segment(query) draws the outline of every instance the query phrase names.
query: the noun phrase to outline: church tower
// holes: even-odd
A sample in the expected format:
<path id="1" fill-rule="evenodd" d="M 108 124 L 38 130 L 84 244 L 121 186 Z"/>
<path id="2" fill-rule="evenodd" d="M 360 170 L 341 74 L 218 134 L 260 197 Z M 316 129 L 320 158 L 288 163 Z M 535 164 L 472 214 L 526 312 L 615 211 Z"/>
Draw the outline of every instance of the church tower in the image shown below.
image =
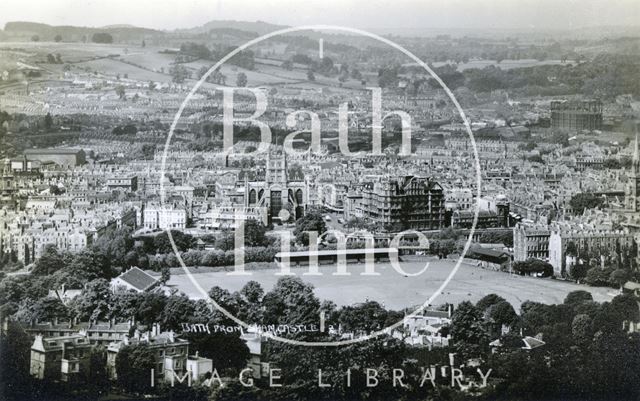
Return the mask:
<path id="1" fill-rule="evenodd" d="M 276 183 L 282 185 L 286 185 L 288 180 L 287 173 L 287 165 L 286 152 L 275 149 L 271 150 L 271 146 L 267 154 L 267 163 L 265 175 L 265 180 L 269 183 Z"/>

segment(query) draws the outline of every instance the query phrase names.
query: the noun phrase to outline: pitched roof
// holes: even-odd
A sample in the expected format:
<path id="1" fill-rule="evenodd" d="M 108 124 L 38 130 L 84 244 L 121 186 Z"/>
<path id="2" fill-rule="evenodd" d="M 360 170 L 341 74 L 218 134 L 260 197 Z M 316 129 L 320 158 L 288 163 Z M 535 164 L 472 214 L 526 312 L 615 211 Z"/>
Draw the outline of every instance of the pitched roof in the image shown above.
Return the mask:
<path id="1" fill-rule="evenodd" d="M 136 267 L 132 267 L 132 268 L 123 273 L 118 276 L 118 278 L 124 281 L 137 289 L 141 291 L 145 291 L 155 285 L 158 281 L 157 279 L 147 273 Z"/>
<path id="2" fill-rule="evenodd" d="M 624 284 L 624 288 L 630 290 L 636 290 L 640 289 L 640 283 L 632 282 L 633 281 L 628 281 Z"/>
<path id="3" fill-rule="evenodd" d="M 522 339 L 525 345 L 525 346 L 521 348 L 525 349 L 534 349 L 539 347 L 545 345 L 545 342 L 534 337 L 527 336 Z"/>

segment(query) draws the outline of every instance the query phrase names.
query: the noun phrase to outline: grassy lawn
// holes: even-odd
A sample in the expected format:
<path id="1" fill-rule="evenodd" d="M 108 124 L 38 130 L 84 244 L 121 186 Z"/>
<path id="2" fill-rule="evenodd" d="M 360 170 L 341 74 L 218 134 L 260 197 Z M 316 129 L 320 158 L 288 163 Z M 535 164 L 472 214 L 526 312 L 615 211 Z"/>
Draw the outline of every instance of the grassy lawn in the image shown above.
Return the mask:
<path id="1" fill-rule="evenodd" d="M 407 277 L 395 271 L 389 263 L 376 264 L 376 270 L 381 276 L 360 276 L 364 269 L 364 264 L 350 264 L 346 266 L 351 276 L 335 276 L 335 265 L 320 265 L 321 276 L 305 276 L 306 268 L 292 268 L 292 272 L 314 286 L 316 295 L 321 299 L 331 300 L 340 306 L 371 300 L 383 303 L 388 308 L 397 309 L 420 304 L 426 301 L 443 282 L 455 265 L 455 261 L 430 259 L 430 266 L 426 272 L 416 277 Z M 561 303 L 569 292 L 582 289 L 592 292 L 595 301 L 601 302 L 611 300 L 614 290 L 607 288 L 597 288 L 556 280 L 516 276 L 463 264 L 446 288 L 435 299 L 433 304 L 438 305 L 446 302 L 457 303 L 467 300 L 475 302 L 487 294 L 495 293 L 505 298 L 519 310 L 520 304 L 527 300 L 548 303 Z M 192 277 L 207 291 L 216 285 L 231 291 L 239 290 L 248 280 L 258 281 L 266 291 L 271 289 L 280 276 L 275 275 L 279 270 L 263 269 L 252 271 L 250 276 L 231 276 L 224 272 L 208 272 L 192 274 Z M 173 274 L 169 283 L 192 298 L 203 298 L 187 274 Z M 409 273 L 420 271 L 426 261 L 402 262 L 401 267 Z"/>

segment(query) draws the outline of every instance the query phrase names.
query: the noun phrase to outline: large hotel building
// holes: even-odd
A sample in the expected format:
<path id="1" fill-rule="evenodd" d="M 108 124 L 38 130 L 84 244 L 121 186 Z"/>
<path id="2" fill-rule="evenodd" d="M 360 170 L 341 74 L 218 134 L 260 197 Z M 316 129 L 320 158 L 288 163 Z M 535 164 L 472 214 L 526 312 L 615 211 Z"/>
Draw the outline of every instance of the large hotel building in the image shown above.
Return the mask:
<path id="1" fill-rule="evenodd" d="M 353 210 L 353 215 L 363 217 L 377 224 L 381 230 L 389 232 L 397 232 L 405 230 L 434 230 L 443 228 L 445 224 L 445 212 L 443 188 L 436 182 L 428 178 L 412 176 L 405 176 L 396 178 L 388 177 L 383 178 L 379 181 L 364 184 L 359 194 L 353 197 L 354 204 L 348 206 Z"/>

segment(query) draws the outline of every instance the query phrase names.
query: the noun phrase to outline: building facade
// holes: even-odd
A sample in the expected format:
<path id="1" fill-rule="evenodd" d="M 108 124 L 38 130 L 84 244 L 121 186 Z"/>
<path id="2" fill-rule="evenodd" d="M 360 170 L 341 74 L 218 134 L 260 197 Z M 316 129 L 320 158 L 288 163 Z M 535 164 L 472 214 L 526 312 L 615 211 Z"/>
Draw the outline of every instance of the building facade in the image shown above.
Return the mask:
<path id="1" fill-rule="evenodd" d="M 600 130 L 602 127 L 602 102 L 598 100 L 587 100 L 583 101 L 551 101 L 551 122 L 552 128 L 570 131 L 595 130 Z"/>
<path id="2" fill-rule="evenodd" d="M 445 223 L 445 200 L 442 186 L 429 178 L 413 176 L 405 176 L 397 178 L 384 178 L 377 182 L 364 185 L 360 202 L 360 207 L 363 217 L 379 226 L 383 231 L 396 232 L 407 230 L 434 230 L 443 228 Z"/>
<path id="3" fill-rule="evenodd" d="M 545 225 L 535 224 L 519 223 L 513 228 L 514 261 L 525 261 L 532 258 L 535 259 L 548 260 L 549 256 L 549 243 L 550 231 L 549 227 Z"/>
<path id="4" fill-rule="evenodd" d="M 41 335 L 36 335 L 34 342 L 31 348 L 30 367 L 30 375 L 36 379 L 69 382 L 81 381 L 82 379 L 87 377 L 89 368 L 91 345 L 89 340 L 86 335 L 78 334 L 72 334 L 56 337 L 52 337 L 46 338 Z"/>
<path id="5" fill-rule="evenodd" d="M 291 218 L 298 219 L 304 216 L 308 201 L 308 186 L 302 177 L 290 177 L 288 172 L 287 155 L 285 151 L 272 148 L 268 149 L 264 180 L 245 182 L 244 207 L 266 208 L 269 222 L 281 222 L 286 214 L 280 211 L 286 210 Z"/>

